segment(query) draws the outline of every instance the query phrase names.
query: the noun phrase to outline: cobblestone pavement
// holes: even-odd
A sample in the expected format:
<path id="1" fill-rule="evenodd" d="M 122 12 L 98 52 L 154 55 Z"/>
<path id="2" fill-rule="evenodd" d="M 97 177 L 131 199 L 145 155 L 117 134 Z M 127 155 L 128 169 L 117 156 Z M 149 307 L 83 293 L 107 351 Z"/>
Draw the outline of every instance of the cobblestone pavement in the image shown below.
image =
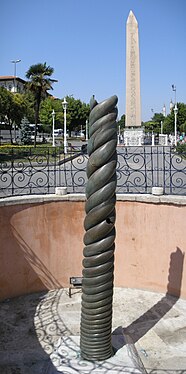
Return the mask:
<path id="1" fill-rule="evenodd" d="M 0 374 L 54 374 L 59 372 L 59 365 L 61 373 L 99 373 L 98 369 L 94 367 L 78 367 L 67 370 L 70 366 L 65 359 L 65 346 L 56 359 L 56 353 L 61 341 L 77 340 L 80 333 L 80 312 L 81 292 L 73 291 L 72 299 L 68 297 L 68 289 L 61 289 L 28 295 L 6 300 L 0 303 Z M 135 348 L 146 370 L 150 374 L 186 374 L 186 300 L 180 299 L 165 295 L 133 289 L 124 289 L 118 288 L 114 290 L 113 315 L 113 331 L 117 333 L 118 328 Z M 101 374 L 125 372 L 112 367 L 101 366 Z M 125 343 L 123 338 L 118 345 L 118 352 Z M 140 372 L 132 369 L 126 372 Z M 82 362 L 79 357 L 79 364 Z M 56 364 L 57 360 L 61 362 Z"/>

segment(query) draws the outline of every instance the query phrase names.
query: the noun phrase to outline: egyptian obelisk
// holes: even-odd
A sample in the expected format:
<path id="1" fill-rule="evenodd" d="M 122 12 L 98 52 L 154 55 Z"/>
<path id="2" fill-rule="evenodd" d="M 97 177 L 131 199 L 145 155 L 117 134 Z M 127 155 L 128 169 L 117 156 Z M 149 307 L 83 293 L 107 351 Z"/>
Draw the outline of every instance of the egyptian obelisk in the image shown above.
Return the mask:
<path id="1" fill-rule="evenodd" d="M 126 108 L 125 129 L 124 137 L 128 145 L 139 145 L 141 141 L 141 137 L 143 133 L 141 126 L 141 109 L 140 86 L 140 65 L 139 44 L 139 40 L 138 23 L 132 11 L 130 11 L 127 21 L 126 26 Z"/>

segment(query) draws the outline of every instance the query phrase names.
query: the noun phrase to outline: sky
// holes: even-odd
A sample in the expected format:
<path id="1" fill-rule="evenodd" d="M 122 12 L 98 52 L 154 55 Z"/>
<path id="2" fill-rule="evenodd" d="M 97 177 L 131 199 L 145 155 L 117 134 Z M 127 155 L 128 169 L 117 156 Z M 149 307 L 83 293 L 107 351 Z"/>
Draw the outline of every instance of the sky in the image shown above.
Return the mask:
<path id="1" fill-rule="evenodd" d="M 62 98 L 67 95 L 72 95 L 76 98 L 88 104 L 93 93 L 98 102 L 106 99 L 115 94 L 118 96 L 119 119 L 125 113 L 126 71 L 126 23 L 129 12 L 132 10 L 138 22 L 139 30 L 140 61 L 141 101 L 142 122 L 150 119 L 154 113 L 161 113 L 165 103 L 167 115 L 169 111 L 170 100 L 174 101 L 175 94 L 172 90 L 172 84 L 176 85 L 176 96 L 177 102 L 186 102 L 186 0 L 32 0 L 0 0 L 1 27 L 0 44 L 0 75 L 14 75 L 14 65 L 11 60 L 22 59 L 16 66 L 16 75 L 24 79 L 26 72 L 31 65 L 45 62 L 54 69 L 53 77 L 59 81 L 53 85 L 54 90 L 51 92 L 55 97 Z"/>

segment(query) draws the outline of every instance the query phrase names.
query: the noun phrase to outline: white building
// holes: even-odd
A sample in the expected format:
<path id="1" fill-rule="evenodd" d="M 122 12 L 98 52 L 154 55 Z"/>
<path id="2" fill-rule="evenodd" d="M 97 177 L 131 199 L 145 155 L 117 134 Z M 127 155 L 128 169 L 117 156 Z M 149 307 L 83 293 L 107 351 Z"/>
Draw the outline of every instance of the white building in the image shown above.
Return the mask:
<path id="1" fill-rule="evenodd" d="M 13 93 L 23 93 L 25 91 L 25 87 L 26 81 L 21 78 L 13 76 L 0 76 L 0 87 L 4 87 L 5 88 L 9 91 Z"/>

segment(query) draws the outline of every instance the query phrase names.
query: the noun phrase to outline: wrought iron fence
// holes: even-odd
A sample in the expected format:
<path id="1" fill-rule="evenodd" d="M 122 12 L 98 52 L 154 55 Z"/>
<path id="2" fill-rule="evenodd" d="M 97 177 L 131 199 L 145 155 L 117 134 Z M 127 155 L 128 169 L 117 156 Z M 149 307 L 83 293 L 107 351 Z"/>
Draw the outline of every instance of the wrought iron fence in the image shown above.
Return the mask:
<path id="1" fill-rule="evenodd" d="M 0 197 L 16 195 L 35 194 L 44 194 L 55 193 L 55 187 L 60 186 L 67 186 L 67 191 L 73 193 L 85 193 L 86 178 L 86 167 L 88 156 L 85 148 L 72 147 L 68 149 L 68 154 L 63 154 L 59 147 L 47 149 L 43 151 L 38 148 L 34 151 L 31 147 L 24 152 L 11 149 L 9 154 L 0 153 Z M 118 155 L 117 176 L 117 193 L 151 193 L 153 186 L 162 186 L 165 194 L 186 195 L 186 154 L 179 155 L 168 146 L 155 146 L 129 147 L 119 146 L 117 150 Z"/>

